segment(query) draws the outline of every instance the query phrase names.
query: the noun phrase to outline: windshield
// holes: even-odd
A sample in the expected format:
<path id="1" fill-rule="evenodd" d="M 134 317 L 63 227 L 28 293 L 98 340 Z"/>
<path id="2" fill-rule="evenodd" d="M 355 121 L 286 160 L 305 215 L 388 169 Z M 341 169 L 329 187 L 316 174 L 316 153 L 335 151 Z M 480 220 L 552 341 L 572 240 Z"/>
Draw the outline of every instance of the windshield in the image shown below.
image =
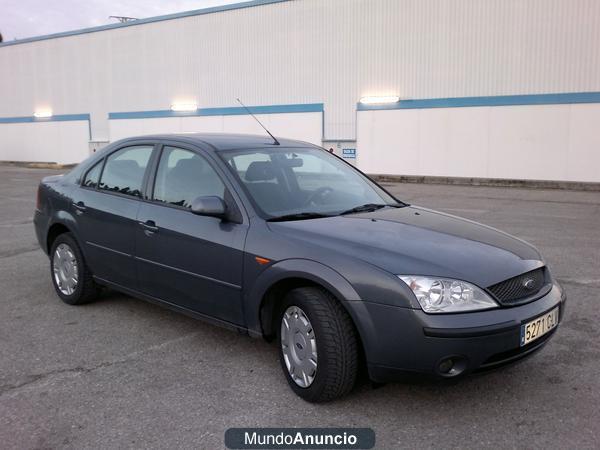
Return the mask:
<path id="1" fill-rule="evenodd" d="M 342 214 L 369 204 L 373 207 L 398 206 L 398 202 L 391 196 L 350 166 L 338 158 L 321 149 L 307 147 L 289 149 L 269 148 L 221 151 L 220 155 L 238 178 L 263 218 L 270 219 L 298 215 L 298 219 Z"/>

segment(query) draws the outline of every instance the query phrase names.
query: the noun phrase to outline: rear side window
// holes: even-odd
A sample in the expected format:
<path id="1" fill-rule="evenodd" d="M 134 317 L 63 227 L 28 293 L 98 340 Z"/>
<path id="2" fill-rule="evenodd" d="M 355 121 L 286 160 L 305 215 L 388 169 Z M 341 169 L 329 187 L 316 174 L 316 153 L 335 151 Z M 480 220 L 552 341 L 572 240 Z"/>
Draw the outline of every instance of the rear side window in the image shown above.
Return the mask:
<path id="1" fill-rule="evenodd" d="M 190 209 L 194 199 L 201 196 L 217 196 L 224 200 L 225 192 L 225 187 L 219 176 L 209 164 L 205 158 L 191 151 L 170 147 L 165 147 L 160 158 L 154 189 L 154 200 Z"/>
<path id="2" fill-rule="evenodd" d="M 138 197 L 141 197 L 143 178 L 154 146 L 135 146 L 122 149 L 112 154 L 107 158 L 106 162 L 99 185 L 100 189 Z"/>
<path id="3" fill-rule="evenodd" d="M 92 188 L 96 188 L 98 184 L 99 179 L 102 167 L 103 159 L 97 163 L 90 169 L 89 169 L 84 178 L 82 185 L 86 187 Z"/>

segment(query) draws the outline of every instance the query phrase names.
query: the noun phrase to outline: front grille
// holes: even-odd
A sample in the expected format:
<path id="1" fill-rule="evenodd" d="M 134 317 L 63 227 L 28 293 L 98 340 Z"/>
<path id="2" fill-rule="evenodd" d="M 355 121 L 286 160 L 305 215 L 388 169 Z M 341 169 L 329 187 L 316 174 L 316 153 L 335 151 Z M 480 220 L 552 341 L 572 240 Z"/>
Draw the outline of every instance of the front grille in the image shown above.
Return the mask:
<path id="1" fill-rule="evenodd" d="M 529 298 L 537 294 L 544 285 L 545 277 L 543 268 L 539 268 L 501 282 L 487 288 L 496 298 L 502 305 L 513 305 L 518 304 L 525 299 Z"/>

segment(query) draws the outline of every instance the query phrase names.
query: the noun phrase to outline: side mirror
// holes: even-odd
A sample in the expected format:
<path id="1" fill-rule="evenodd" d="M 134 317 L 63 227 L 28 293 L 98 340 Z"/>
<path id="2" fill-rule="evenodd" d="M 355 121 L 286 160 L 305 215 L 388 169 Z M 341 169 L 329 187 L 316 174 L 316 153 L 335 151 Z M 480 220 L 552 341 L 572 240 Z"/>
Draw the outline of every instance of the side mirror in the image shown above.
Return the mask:
<path id="1" fill-rule="evenodd" d="M 220 197 L 214 196 L 201 196 L 193 200 L 191 207 L 191 212 L 196 215 L 214 217 L 224 219 L 227 217 L 227 208 L 225 202 Z"/>

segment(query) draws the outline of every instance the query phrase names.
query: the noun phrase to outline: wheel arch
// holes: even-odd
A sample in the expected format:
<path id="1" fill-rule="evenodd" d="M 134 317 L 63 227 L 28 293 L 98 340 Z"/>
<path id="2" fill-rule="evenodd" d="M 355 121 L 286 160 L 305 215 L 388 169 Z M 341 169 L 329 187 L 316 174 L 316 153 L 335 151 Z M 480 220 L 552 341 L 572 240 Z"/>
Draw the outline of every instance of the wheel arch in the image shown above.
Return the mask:
<path id="1" fill-rule="evenodd" d="M 351 301 L 360 300 L 358 294 L 346 279 L 329 267 L 313 261 L 296 259 L 281 261 L 271 266 L 262 273 L 256 281 L 247 299 L 246 306 L 246 312 L 248 328 L 252 335 L 272 339 L 275 334 L 273 319 L 278 304 L 285 293 L 297 287 L 312 286 L 324 289 L 336 297 L 347 311 L 358 330 L 355 318 L 347 303 Z"/>
<path id="2" fill-rule="evenodd" d="M 77 236 L 77 231 L 78 229 L 77 222 L 73 216 L 69 211 L 60 209 L 62 210 L 57 210 L 52 214 L 46 235 L 46 242 L 45 246 L 49 255 L 54 241 L 60 234 L 67 232 L 72 233 L 76 241 L 78 241 Z"/>
<path id="3" fill-rule="evenodd" d="M 292 290 L 301 287 L 315 287 L 324 288 L 321 284 L 309 279 L 296 276 L 297 277 L 284 278 L 274 283 L 264 294 L 260 305 L 259 314 L 259 318 L 263 337 L 268 340 L 272 340 L 276 334 L 276 327 L 274 320 L 278 305 L 286 294 Z"/>
<path id="4" fill-rule="evenodd" d="M 57 237 L 65 233 L 70 233 L 71 229 L 68 226 L 61 222 L 54 222 L 49 228 L 46 237 L 46 241 L 47 253 L 50 254 L 53 244 Z"/>

